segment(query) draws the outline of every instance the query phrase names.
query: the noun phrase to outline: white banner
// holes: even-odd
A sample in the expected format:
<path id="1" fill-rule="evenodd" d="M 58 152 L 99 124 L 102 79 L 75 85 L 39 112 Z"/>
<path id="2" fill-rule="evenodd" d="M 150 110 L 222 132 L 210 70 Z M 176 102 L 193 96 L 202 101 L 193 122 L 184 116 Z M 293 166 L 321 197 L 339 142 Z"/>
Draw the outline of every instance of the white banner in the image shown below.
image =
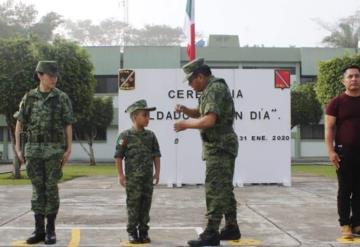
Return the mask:
<path id="1" fill-rule="evenodd" d="M 233 95 L 236 112 L 236 118 L 234 127 L 239 138 L 239 153 L 237 158 L 234 179 L 234 183 L 241 186 L 248 183 L 280 183 L 287 186 L 291 186 L 290 111 L 290 88 L 281 89 L 275 86 L 275 70 L 267 70 L 212 69 L 214 76 L 225 79 Z M 177 133 L 173 130 L 174 122 L 188 117 L 174 112 L 175 104 L 183 104 L 189 107 L 197 108 L 199 94 L 192 90 L 187 84 L 182 82 L 184 77 L 182 70 L 178 69 L 135 69 L 134 85 L 130 88 L 119 89 L 119 132 L 129 128 L 132 124 L 128 114 L 124 112 L 127 106 L 140 99 L 145 99 L 149 106 L 154 106 L 158 109 L 150 114 L 151 119 L 148 128 L 155 132 L 159 142 L 162 155 L 161 160 L 161 166 L 160 183 L 169 185 L 194 184 L 204 184 L 205 172 L 205 164 L 201 157 L 202 148 L 199 130 L 188 130 Z"/>

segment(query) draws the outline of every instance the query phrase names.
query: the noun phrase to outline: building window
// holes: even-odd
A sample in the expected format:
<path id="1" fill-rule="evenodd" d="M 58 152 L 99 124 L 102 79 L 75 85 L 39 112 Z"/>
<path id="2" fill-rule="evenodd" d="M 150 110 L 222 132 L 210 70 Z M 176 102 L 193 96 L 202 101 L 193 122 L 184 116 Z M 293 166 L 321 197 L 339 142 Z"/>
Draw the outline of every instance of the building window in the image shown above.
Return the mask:
<path id="1" fill-rule="evenodd" d="M 314 125 L 301 125 L 300 127 L 300 131 L 301 139 L 315 139 L 317 140 L 324 139 L 324 125 L 322 124 L 318 124 Z"/>
<path id="2" fill-rule="evenodd" d="M 7 133 L 8 135 L 8 139 L 7 137 L 8 142 L 11 142 L 10 135 L 11 134 L 7 131 L 7 127 L 0 127 L 0 142 L 3 142 L 4 140 L 4 133 Z"/>
<path id="3" fill-rule="evenodd" d="M 105 141 L 107 140 L 106 129 L 99 129 L 101 128 L 97 129 L 97 133 L 94 141 Z M 83 133 L 79 133 L 79 134 L 76 135 L 78 136 L 73 135 L 73 141 L 77 141 L 77 138 L 81 140 L 82 141 L 87 141 L 87 139 L 86 139 L 84 134 Z"/>
<path id="4" fill-rule="evenodd" d="M 243 66 L 243 69 L 274 69 L 285 70 L 289 70 L 291 75 L 296 75 L 296 68 L 294 67 L 279 67 L 263 66 L 259 67 L 255 66 Z"/>
<path id="5" fill-rule="evenodd" d="M 317 79 L 317 77 L 315 76 L 301 76 L 300 81 L 302 83 L 308 83 L 310 82 L 315 83 Z"/>
<path id="6" fill-rule="evenodd" d="M 95 93 L 118 93 L 118 77 L 115 75 L 109 75 L 105 76 L 95 76 L 95 77 L 97 81 L 97 85 L 95 91 Z"/>

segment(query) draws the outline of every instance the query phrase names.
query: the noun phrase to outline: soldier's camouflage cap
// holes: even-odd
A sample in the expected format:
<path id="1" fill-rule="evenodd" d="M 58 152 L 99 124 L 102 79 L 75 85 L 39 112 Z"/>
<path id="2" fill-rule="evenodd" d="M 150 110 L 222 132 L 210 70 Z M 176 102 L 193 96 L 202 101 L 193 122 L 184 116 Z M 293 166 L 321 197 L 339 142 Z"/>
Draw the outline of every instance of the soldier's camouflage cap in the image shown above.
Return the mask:
<path id="1" fill-rule="evenodd" d="M 185 74 L 184 82 L 188 81 L 189 78 L 193 75 L 194 71 L 195 71 L 201 67 L 201 66 L 205 64 L 204 58 L 198 58 L 196 59 L 191 61 L 186 64 L 182 67 L 183 70 L 186 75 Z"/>
<path id="2" fill-rule="evenodd" d="M 34 75 L 34 79 L 37 81 L 39 81 L 39 79 L 37 75 L 37 72 L 41 72 L 52 76 L 59 76 L 58 68 L 57 63 L 56 61 L 39 61 L 36 67 Z"/>
<path id="3" fill-rule="evenodd" d="M 156 107 L 148 107 L 147 104 L 146 100 L 142 99 L 135 102 L 129 106 L 127 108 L 125 111 L 126 112 L 130 114 L 130 115 L 134 112 L 138 110 L 152 111 L 156 110 Z"/>

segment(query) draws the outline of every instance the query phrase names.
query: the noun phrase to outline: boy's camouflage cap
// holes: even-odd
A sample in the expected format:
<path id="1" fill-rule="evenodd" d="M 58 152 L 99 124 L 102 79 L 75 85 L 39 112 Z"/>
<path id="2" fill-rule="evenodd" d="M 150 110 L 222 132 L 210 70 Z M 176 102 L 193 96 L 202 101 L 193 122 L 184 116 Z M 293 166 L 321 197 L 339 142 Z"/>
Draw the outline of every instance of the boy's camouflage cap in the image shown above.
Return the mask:
<path id="1" fill-rule="evenodd" d="M 126 112 L 130 114 L 130 115 L 134 112 L 138 110 L 152 111 L 156 110 L 156 107 L 148 107 L 147 104 L 146 100 L 142 99 L 135 102 L 129 106 L 127 108 L 125 111 Z"/>

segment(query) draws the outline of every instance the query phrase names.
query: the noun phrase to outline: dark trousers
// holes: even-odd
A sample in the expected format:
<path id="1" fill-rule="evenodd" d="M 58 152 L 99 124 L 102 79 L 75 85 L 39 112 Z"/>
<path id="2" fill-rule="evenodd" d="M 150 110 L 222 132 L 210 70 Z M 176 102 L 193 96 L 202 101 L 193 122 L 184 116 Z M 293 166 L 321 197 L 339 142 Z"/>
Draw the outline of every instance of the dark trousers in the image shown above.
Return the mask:
<path id="1" fill-rule="evenodd" d="M 355 227 L 360 225 L 360 156 L 359 152 L 351 152 L 347 151 L 342 148 L 337 148 L 336 150 L 340 157 L 340 167 L 337 171 L 338 184 L 337 207 L 338 207 L 339 221 L 341 226 L 345 225 L 349 225 Z"/>

